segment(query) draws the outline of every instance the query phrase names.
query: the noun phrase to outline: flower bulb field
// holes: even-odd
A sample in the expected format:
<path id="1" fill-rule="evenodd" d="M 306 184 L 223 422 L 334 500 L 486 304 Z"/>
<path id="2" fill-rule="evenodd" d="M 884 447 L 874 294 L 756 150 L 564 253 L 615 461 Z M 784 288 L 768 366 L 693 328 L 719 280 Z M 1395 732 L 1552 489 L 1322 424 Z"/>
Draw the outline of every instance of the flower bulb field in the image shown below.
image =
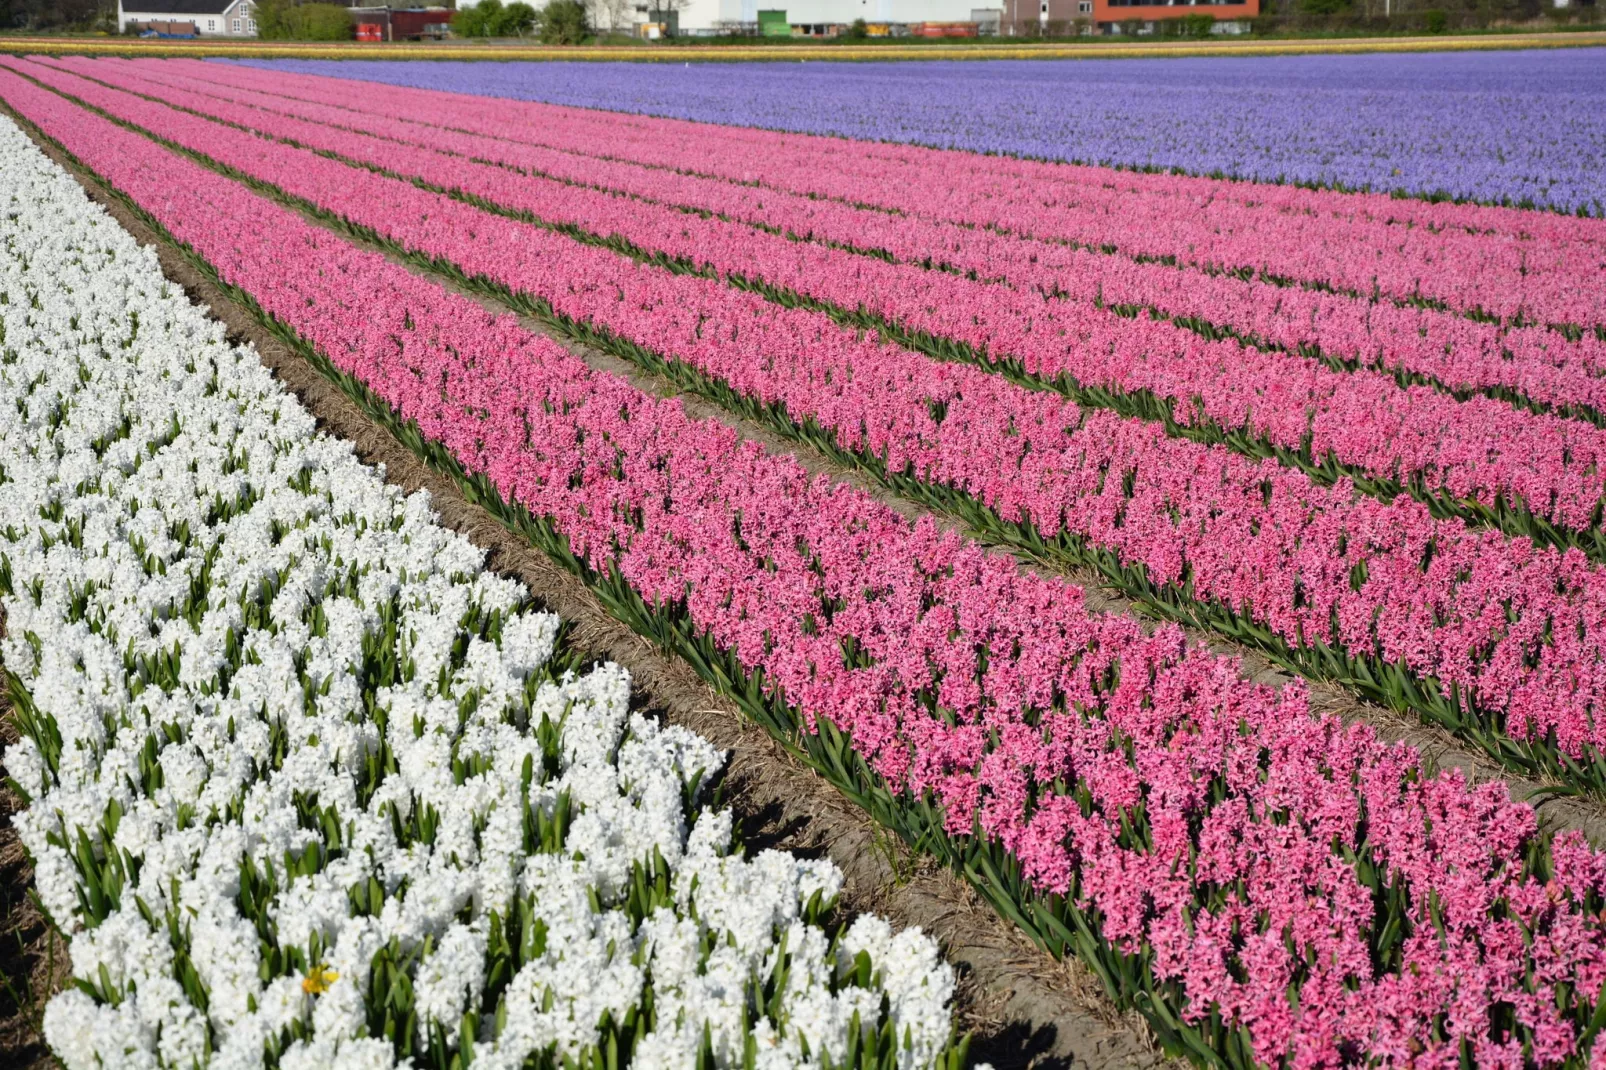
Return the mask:
<path id="1" fill-rule="evenodd" d="M 1451 197 L 1606 213 L 1606 48 L 1544 52 L 1372 54 L 1238 58 L 1170 58 L 1066 63 L 1053 61 L 882 63 L 651 63 L 540 62 L 487 64 L 469 61 L 410 63 L 364 60 L 254 60 L 263 67 L 334 75 L 394 84 L 729 124 L 1108 165 Z"/>
<path id="2" fill-rule="evenodd" d="M 720 746 L 653 713 L 655 683 L 587 650 L 578 631 L 486 552 L 490 529 L 548 563 L 638 645 L 681 667 L 804 775 L 839 793 L 919 870 L 953 875 L 954 904 L 1017 940 L 1020 976 L 1075 967 L 1101 1020 L 1197 1067 L 1595 1067 L 1606 1062 L 1606 722 L 1606 234 L 1602 111 L 1606 74 L 1580 52 L 1436 57 L 1429 88 L 1461 102 L 1428 139 L 1429 103 L 1366 145 L 1312 119 L 1280 165 L 1272 141 L 1195 154 L 1213 129 L 1105 126 L 1096 159 L 1200 174 L 1046 162 L 1085 154 L 1060 128 L 1001 122 L 987 140 L 931 133 L 989 77 L 979 62 L 955 82 L 926 67 L 719 68 L 674 108 L 646 108 L 655 87 L 698 70 L 431 64 L 240 64 L 178 59 L 0 57 L 0 601 L 13 743 L 3 753 L 38 908 L 67 942 L 72 976 L 41 1010 L 42 1040 L 63 1067 L 939 1068 L 996 1057 L 983 993 L 934 934 L 857 893 L 832 859 L 749 842 Z M 434 499 L 362 457 L 379 440 L 401 450 L 483 524 L 452 531 Z M 1534 94 L 1540 61 L 1557 64 L 1545 118 L 1506 105 Z M 897 84 L 878 126 L 855 119 L 878 79 Z M 1364 77 L 1332 56 L 1299 68 L 1314 81 Z M 297 389 L 257 347 L 271 345 L 324 393 Z M 1408 141 L 1403 194 L 1374 175 Z M 1228 64 L 1274 81 L 1283 59 L 1169 62 Z M 361 416 L 360 434 L 325 419 L 330 397 Z M 1379 192 L 1204 176 L 1215 170 Z M 1342 57 L 1382 68 L 1422 57 Z"/>

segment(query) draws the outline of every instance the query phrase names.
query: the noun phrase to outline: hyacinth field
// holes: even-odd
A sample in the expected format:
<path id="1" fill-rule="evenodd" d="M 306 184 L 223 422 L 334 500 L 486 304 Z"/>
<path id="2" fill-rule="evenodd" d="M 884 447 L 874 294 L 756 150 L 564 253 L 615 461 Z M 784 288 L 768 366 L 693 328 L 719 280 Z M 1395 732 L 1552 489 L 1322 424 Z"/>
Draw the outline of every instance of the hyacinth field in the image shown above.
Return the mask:
<path id="1" fill-rule="evenodd" d="M 1011 154 L 1054 160 L 1539 207 L 1565 212 L 1606 216 L 1606 49 L 1550 51 L 1178 58 L 1072 63 L 1025 59 L 977 64 L 963 61 L 820 63 L 387 62 L 361 59 L 249 61 L 265 68 L 359 78 L 376 82 L 736 125 Z"/>
<path id="2" fill-rule="evenodd" d="M 960 877 L 1043 957 L 1080 960 L 1108 1005 L 1140 1015 L 1163 1051 L 1203 1067 L 1580 1067 L 1606 1062 L 1606 846 L 1545 820 L 1510 780 L 1606 809 L 1606 221 L 1554 212 L 1085 166 L 635 115 L 243 64 L 0 57 L 0 383 L 0 600 L 15 743 L 4 754 L 40 906 L 70 943 L 72 981 L 43 1012 L 43 1037 L 64 1067 L 960 1067 L 972 1064 L 954 969 L 930 934 L 842 904 L 843 875 L 829 861 L 746 847 L 717 787 L 725 756 L 704 738 L 641 713 L 625 670 L 581 655 L 562 622 L 328 431 L 87 194 L 68 169 L 163 241 L 372 421 L 515 536 L 571 572 L 615 618 L 692 670 L 892 835 Z M 1494 770 L 1477 783 L 1379 730 L 1403 718 Z M 1313 709 L 1304 679 L 1354 699 L 1353 719 Z M 1281 686 L 1250 681 L 1237 657 L 1253 651 L 1292 675 Z M 1130 610 L 1096 609 L 1086 584 L 1112 591 Z M 693 417 L 677 393 L 727 417 Z"/>

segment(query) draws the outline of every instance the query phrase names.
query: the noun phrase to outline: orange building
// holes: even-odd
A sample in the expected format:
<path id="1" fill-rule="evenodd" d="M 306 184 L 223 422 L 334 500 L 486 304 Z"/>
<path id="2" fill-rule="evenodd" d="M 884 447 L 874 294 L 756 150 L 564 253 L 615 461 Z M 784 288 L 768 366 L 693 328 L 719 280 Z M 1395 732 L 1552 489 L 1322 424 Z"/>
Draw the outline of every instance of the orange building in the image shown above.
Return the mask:
<path id="1" fill-rule="evenodd" d="M 1260 0 L 1240 0 L 1236 4 L 1219 0 L 1178 0 L 1172 3 L 1157 3 L 1150 0 L 1092 0 L 1092 18 L 1094 25 L 1103 31 L 1133 20 L 1148 23 L 1194 15 L 1211 15 L 1219 21 L 1234 21 L 1252 19 L 1260 14 Z"/>
<path id="2" fill-rule="evenodd" d="M 1260 0 L 1174 0 L 1168 3 L 1163 0 L 1004 0 L 1001 33 L 1014 36 L 1032 36 L 1041 33 L 1062 35 L 1078 22 L 1090 24 L 1100 33 L 1122 32 L 1124 27 L 1136 21 L 1140 32 L 1149 32 L 1158 22 L 1196 15 L 1209 15 L 1222 22 L 1240 23 L 1258 16 L 1261 9 Z"/>

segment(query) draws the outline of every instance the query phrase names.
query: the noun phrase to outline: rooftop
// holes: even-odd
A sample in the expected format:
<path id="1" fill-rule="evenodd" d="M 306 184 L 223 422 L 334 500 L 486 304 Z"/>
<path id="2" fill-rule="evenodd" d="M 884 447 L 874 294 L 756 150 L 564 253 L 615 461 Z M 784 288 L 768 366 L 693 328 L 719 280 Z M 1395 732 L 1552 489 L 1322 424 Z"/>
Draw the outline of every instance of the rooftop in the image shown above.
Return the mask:
<path id="1" fill-rule="evenodd" d="M 125 15 L 153 14 L 168 15 L 219 15 L 225 12 L 234 4 L 236 0 L 125 0 L 122 8 Z"/>

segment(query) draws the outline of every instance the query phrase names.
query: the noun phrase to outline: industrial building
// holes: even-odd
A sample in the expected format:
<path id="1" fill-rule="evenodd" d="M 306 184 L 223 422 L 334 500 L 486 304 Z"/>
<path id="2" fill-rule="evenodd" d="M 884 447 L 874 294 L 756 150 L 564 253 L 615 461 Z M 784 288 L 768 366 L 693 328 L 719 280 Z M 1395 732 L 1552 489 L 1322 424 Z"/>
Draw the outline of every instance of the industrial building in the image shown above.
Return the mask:
<path id="1" fill-rule="evenodd" d="M 432 39 L 437 40 L 450 36 L 453 10 L 443 6 L 399 8 L 384 6 L 347 7 L 353 21 L 355 38 L 360 41 L 394 41 Z"/>
<path id="2" fill-rule="evenodd" d="M 860 19 L 889 34 L 892 26 L 931 23 L 974 23 L 978 14 L 996 23 L 997 9 L 979 13 L 974 0 L 687 0 L 679 10 L 679 28 L 682 33 L 721 31 L 757 32 L 767 36 L 831 36 L 830 28 L 847 26 Z"/>
<path id="3" fill-rule="evenodd" d="M 1090 33 L 1153 32 L 1159 22 L 1202 14 L 1216 18 L 1219 32 L 1247 30 L 1247 21 L 1259 14 L 1261 0 L 992 0 L 995 6 L 979 7 L 976 0 L 682 0 L 677 8 L 668 11 L 650 0 L 644 0 L 610 18 L 608 11 L 622 11 L 619 4 L 599 4 L 595 15 L 601 28 L 636 32 L 646 36 L 739 33 L 773 37 L 834 37 L 861 19 L 872 36 L 955 37 L 980 36 L 1060 36 L 1081 29 Z"/>
<path id="4" fill-rule="evenodd" d="M 1195 15 L 1210 15 L 1218 21 L 1217 32 L 1246 32 L 1249 21 L 1260 14 L 1260 0 L 1003 0 L 1005 8 L 1003 33 L 1019 35 L 1041 33 L 1060 34 L 1070 25 L 1088 25 L 1095 33 L 1153 32 L 1159 22 Z"/>

